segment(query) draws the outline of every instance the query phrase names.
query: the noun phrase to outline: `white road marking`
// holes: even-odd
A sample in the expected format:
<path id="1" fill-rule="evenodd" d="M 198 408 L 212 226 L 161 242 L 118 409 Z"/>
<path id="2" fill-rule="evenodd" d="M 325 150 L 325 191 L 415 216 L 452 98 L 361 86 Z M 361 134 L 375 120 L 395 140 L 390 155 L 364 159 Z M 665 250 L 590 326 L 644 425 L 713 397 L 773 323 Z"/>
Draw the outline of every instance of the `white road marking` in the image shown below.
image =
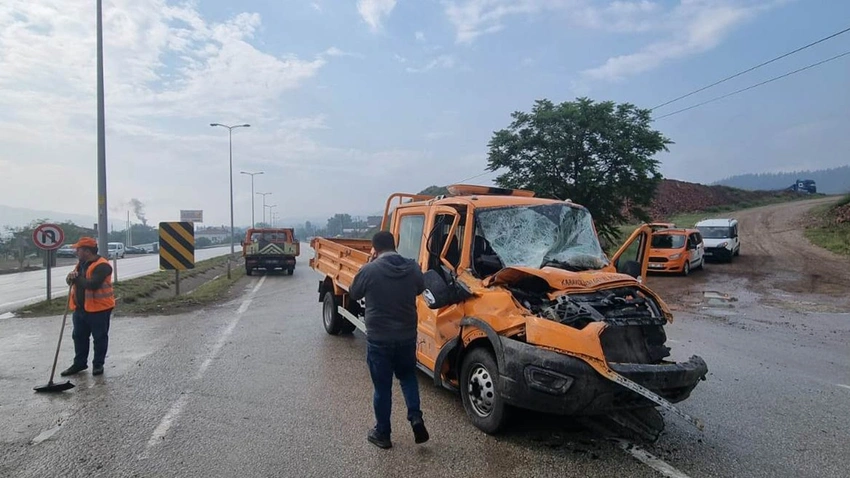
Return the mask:
<path id="1" fill-rule="evenodd" d="M 235 317 L 222 333 L 218 340 L 211 350 L 207 357 L 203 362 L 193 380 L 200 380 L 211 363 L 215 358 L 237 325 L 241 317 L 247 310 L 257 292 L 267 277 L 263 275 L 240 306 L 236 312 Z M 162 442 L 188 402 L 191 393 L 191 389 L 187 388 L 174 403 L 153 432 L 147 444 L 147 450 Z M 146 451 L 141 458 L 147 457 Z"/>
<path id="2" fill-rule="evenodd" d="M 41 443 L 49 439 L 59 431 L 62 427 L 76 412 L 65 411 L 67 412 L 61 412 L 57 423 L 55 426 L 42 432 L 30 441 L 31 445 L 36 445 Z"/>
<path id="3" fill-rule="evenodd" d="M 850 385 L 839 384 L 835 384 L 839 387 L 840 387 L 850 390 Z"/>
<path id="4" fill-rule="evenodd" d="M 635 458 L 666 477 L 671 478 L 690 478 L 686 474 L 676 469 L 662 460 L 656 457 L 645 450 L 635 445 L 624 440 L 616 440 L 616 444 L 629 453 Z"/>

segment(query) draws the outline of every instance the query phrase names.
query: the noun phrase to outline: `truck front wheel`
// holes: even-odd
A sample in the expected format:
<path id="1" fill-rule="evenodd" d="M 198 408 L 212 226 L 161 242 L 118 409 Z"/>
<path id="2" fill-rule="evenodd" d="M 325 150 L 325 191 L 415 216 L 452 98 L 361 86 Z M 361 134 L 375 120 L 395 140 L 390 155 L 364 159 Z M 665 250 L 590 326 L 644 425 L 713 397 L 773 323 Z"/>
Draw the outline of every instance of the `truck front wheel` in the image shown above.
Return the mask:
<path id="1" fill-rule="evenodd" d="M 349 330 L 346 324 L 351 324 L 344 317 L 340 315 L 337 309 L 339 302 L 338 300 L 332 291 L 326 291 L 323 300 L 323 319 L 324 327 L 327 333 L 333 335 L 338 335 Z"/>
<path id="2" fill-rule="evenodd" d="M 499 392 L 499 374 L 495 358 L 486 348 L 475 348 L 464 357 L 461 373 L 460 389 L 463 405 L 468 416 L 476 427 L 489 434 L 495 434 L 503 427 L 507 420 L 507 407 Z"/>

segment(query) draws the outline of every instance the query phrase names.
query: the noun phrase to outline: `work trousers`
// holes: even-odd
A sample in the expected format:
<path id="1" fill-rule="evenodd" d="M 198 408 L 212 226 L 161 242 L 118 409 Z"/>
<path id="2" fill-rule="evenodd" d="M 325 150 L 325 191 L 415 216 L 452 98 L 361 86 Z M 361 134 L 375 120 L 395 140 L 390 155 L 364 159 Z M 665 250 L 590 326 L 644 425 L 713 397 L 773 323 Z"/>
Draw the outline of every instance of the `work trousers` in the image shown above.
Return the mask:
<path id="1" fill-rule="evenodd" d="M 390 421 L 392 404 L 392 394 L 393 374 L 399 380 L 403 396 L 408 410 L 407 417 L 410 422 L 423 417 L 420 408 L 420 400 L 416 370 L 416 339 L 396 342 L 379 342 L 367 340 L 367 360 L 374 389 L 373 404 L 376 421 L 376 431 L 381 435 L 388 438 L 391 434 L 391 425 Z"/>
<path id="2" fill-rule="evenodd" d="M 108 333 L 110 324 L 111 310 L 100 312 L 86 312 L 78 309 L 73 312 L 73 331 L 72 335 L 75 346 L 75 353 L 74 364 L 78 366 L 87 366 L 90 346 L 89 338 L 93 338 L 94 354 L 92 362 L 93 367 L 103 367 L 108 346 Z"/>

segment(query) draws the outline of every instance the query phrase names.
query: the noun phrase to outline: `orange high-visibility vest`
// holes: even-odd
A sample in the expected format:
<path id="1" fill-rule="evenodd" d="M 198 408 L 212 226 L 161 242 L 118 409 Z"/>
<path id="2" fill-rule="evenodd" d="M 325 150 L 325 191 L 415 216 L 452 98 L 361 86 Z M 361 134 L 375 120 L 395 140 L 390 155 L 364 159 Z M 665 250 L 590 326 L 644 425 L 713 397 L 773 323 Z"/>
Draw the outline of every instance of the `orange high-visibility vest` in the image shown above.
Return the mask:
<path id="1" fill-rule="evenodd" d="M 86 289 L 85 294 L 84 310 L 87 312 L 99 312 L 114 308 L 115 304 L 114 292 L 112 284 L 112 275 L 110 274 L 105 279 L 100 288 L 94 290 Z M 96 261 L 89 266 L 86 272 L 86 279 L 91 280 L 93 270 L 100 264 L 109 264 L 108 260 L 100 256 Z M 74 300 L 76 296 L 76 284 L 71 286 L 69 298 L 69 307 L 73 312 L 76 308 Z"/>

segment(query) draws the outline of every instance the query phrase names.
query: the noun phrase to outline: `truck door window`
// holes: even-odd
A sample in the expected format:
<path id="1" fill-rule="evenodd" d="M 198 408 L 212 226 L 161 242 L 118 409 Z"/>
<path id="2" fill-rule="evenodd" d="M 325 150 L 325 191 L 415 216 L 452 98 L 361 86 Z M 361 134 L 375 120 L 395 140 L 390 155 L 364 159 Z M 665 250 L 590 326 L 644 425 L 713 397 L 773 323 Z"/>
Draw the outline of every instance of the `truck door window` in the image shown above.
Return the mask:
<path id="1" fill-rule="evenodd" d="M 460 264 L 461 246 L 463 240 L 464 228 L 462 223 L 458 225 L 456 232 L 450 238 L 449 235 L 454 216 L 446 214 L 440 214 L 435 217 L 435 227 L 430 236 L 428 249 L 429 253 L 428 268 L 438 270 L 441 264 L 439 255 L 446 243 L 449 242 L 449 247 L 447 251 L 446 258 L 455 268 Z"/>
<path id="2" fill-rule="evenodd" d="M 425 216 L 420 214 L 412 214 L 402 216 L 399 222 L 397 252 L 401 255 L 407 258 L 419 261 L 420 251 L 424 230 Z"/>

